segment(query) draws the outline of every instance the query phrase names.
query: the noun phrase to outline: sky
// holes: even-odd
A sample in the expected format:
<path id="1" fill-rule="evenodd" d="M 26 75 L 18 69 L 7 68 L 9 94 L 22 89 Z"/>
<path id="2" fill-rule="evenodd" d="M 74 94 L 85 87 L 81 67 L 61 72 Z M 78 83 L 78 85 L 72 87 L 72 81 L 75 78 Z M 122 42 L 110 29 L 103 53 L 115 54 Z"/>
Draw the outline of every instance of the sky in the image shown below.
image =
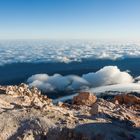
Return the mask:
<path id="1" fill-rule="evenodd" d="M 111 39 L 118 40 L 116 39 L 125 40 L 139 40 L 140 34 L 140 0 L 0 0 L 0 39 Z"/>

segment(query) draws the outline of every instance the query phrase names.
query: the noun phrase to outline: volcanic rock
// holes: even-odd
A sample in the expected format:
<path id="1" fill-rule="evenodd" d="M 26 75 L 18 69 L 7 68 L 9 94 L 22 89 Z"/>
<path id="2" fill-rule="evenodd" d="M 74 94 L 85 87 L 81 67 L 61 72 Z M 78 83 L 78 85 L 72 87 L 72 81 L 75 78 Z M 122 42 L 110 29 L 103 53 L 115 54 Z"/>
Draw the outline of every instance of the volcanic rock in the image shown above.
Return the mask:
<path id="1" fill-rule="evenodd" d="M 88 92 L 83 92 L 79 93 L 79 95 L 75 96 L 74 97 L 72 103 L 78 105 L 85 105 L 90 106 L 95 103 L 97 98 L 95 98 L 97 97 L 92 94 Z"/>
<path id="2" fill-rule="evenodd" d="M 140 110 L 133 108 L 133 105 L 128 108 L 125 104 L 117 104 L 101 99 L 97 98 L 93 95 L 88 93 L 84 93 L 76 97 L 76 103 L 81 105 L 73 104 L 71 105 L 60 102 L 58 105 L 54 105 L 51 100 L 46 96 L 41 94 L 41 92 L 36 88 L 31 88 L 24 84 L 17 86 L 12 86 L 0 87 L 4 92 L 0 96 L 0 140 L 139 140 L 140 138 Z"/>
<path id="3" fill-rule="evenodd" d="M 92 107 L 90 111 L 91 115 L 106 118 L 110 118 L 121 121 L 125 121 L 134 126 L 135 126 L 139 127 L 140 125 L 140 119 L 139 115 L 134 111 L 136 110 L 132 110 L 128 108 L 126 107 L 128 106 L 122 106 L 118 104 L 115 104 L 111 102 L 101 99 L 96 102 L 96 103 L 92 105 Z"/>
<path id="4" fill-rule="evenodd" d="M 120 105 L 121 104 L 140 104 L 140 98 L 134 95 L 130 94 L 123 94 L 121 95 L 117 95 L 114 97 L 114 101 L 118 101 Z"/>

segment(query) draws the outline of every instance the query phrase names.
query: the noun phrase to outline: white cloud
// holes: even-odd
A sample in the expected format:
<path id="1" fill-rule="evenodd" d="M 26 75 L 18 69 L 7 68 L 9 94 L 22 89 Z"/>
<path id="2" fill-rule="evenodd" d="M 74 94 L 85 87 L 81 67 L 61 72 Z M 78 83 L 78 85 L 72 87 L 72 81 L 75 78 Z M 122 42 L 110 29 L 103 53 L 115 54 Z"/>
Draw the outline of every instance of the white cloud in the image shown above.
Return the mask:
<path id="1" fill-rule="evenodd" d="M 63 76 L 59 74 L 54 74 L 53 76 L 49 76 L 46 74 L 40 74 L 34 75 L 28 78 L 27 82 L 28 82 L 30 86 L 35 86 L 42 90 L 47 92 L 50 91 L 57 91 L 73 90 L 77 90 L 89 88 L 93 87 L 109 85 L 120 84 L 132 83 L 133 81 L 133 77 L 129 74 L 126 72 L 122 72 L 115 66 L 106 66 L 95 73 L 91 73 L 85 74 L 81 77 L 74 75 Z"/>
<path id="2" fill-rule="evenodd" d="M 115 60 L 119 58 L 125 58 L 140 57 L 140 46 L 139 44 L 125 43 L 118 43 L 120 44 L 112 43 L 106 43 L 108 42 L 99 43 L 95 41 L 84 41 L 80 40 L 62 41 L 57 41 L 51 40 L 53 41 L 33 40 L 29 40 L 21 41 L 23 40 L 20 40 L 16 41 L 0 41 L 0 65 L 3 65 L 8 63 L 29 62 L 61 62 L 68 63 L 74 61 L 80 61 L 83 59 L 95 58 L 102 59 L 108 59 Z"/>
<path id="3" fill-rule="evenodd" d="M 97 86 L 110 85 L 117 84 L 128 83 L 132 83 L 133 81 L 133 79 L 131 75 L 126 72 L 121 72 L 118 68 L 117 66 L 107 66 L 94 73 L 92 73 L 84 74 L 83 77 L 85 79 L 89 82 L 95 87 Z"/>
<path id="4" fill-rule="evenodd" d="M 44 92 L 47 92 L 45 91 L 50 92 L 51 92 L 55 90 L 53 86 L 51 84 L 47 83 L 37 80 L 33 81 L 33 82 L 29 84 L 32 88 L 32 86 L 36 87 Z"/>
<path id="5" fill-rule="evenodd" d="M 29 78 L 28 78 L 27 82 L 30 83 L 30 82 L 38 80 L 38 81 L 42 81 L 42 82 L 47 80 L 49 77 L 47 74 L 38 74 L 34 75 Z"/>
<path id="6" fill-rule="evenodd" d="M 89 82 L 84 79 L 81 77 L 74 75 L 70 75 L 65 77 L 70 81 L 71 81 L 69 84 L 69 86 L 67 88 L 74 90 L 82 89 L 90 86 Z"/>

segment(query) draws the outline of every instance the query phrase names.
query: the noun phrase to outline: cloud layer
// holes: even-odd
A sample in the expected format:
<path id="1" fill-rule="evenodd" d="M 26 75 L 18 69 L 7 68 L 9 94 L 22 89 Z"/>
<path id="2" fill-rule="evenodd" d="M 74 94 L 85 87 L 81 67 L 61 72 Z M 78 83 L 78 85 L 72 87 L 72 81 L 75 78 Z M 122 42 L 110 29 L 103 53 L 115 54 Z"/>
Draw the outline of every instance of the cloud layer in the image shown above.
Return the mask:
<path id="1" fill-rule="evenodd" d="M 103 59 L 111 59 L 115 60 L 119 58 L 138 57 L 140 57 L 140 46 L 139 44 L 125 43 L 118 43 L 120 44 L 114 43 L 100 42 L 100 43 L 96 41 L 83 41 L 79 40 L 63 41 L 56 41 L 52 40 L 48 41 L 38 40 L 27 40 L 25 41 L 19 40 L 17 41 L 0 41 L 0 65 L 9 64 L 7 63 L 27 62 L 63 62 L 68 63 L 74 61 L 80 61 L 83 59 L 96 59 L 94 58 Z"/>
<path id="2" fill-rule="evenodd" d="M 59 74 L 55 74 L 51 76 L 50 76 L 46 74 L 37 74 L 32 76 L 28 78 L 27 82 L 30 86 L 34 86 L 39 88 L 40 89 L 45 92 L 56 91 L 75 90 L 88 89 L 94 87 L 110 85 L 118 84 L 122 84 L 131 83 L 134 81 L 132 76 L 126 72 L 122 72 L 115 66 L 107 66 L 94 73 L 91 73 L 85 74 L 80 77 L 75 75 L 71 75 L 63 76 Z"/>

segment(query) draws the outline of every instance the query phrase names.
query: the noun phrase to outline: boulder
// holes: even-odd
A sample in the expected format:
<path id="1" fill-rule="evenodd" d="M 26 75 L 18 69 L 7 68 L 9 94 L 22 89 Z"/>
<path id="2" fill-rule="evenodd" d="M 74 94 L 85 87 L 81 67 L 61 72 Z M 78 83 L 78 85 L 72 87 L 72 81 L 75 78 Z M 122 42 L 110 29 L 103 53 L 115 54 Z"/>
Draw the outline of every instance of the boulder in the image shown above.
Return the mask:
<path id="1" fill-rule="evenodd" d="M 95 103 L 97 99 L 96 96 L 95 96 L 92 94 L 88 92 L 83 92 L 79 93 L 79 95 L 75 96 L 74 97 L 72 103 L 78 105 L 85 105 L 90 106 Z"/>
<path id="2" fill-rule="evenodd" d="M 117 101 L 118 101 L 119 104 L 140 104 L 140 98 L 134 95 L 130 94 L 123 94 L 121 95 L 116 95 L 114 98 L 114 102 Z"/>

